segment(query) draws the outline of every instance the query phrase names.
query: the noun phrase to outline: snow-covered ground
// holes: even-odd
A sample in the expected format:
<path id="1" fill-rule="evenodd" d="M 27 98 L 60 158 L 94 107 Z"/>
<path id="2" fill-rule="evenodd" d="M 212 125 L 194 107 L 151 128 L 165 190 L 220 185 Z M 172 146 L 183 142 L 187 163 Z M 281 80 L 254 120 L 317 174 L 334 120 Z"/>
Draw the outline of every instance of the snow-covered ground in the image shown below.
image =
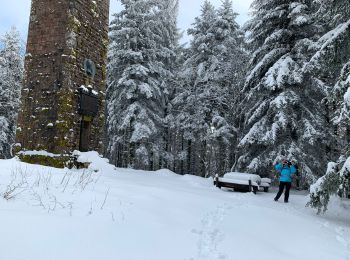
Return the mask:
<path id="1" fill-rule="evenodd" d="M 305 207 L 308 198 L 302 193 L 292 193 L 289 204 L 273 202 L 274 193 L 245 194 L 219 190 L 213 186 L 211 180 L 190 176 L 178 176 L 169 171 L 148 172 L 114 168 L 94 153 L 87 153 L 84 160 L 91 158 L 94 162 L 89 170 L 63 170 L 22 163 L 15 160 L 0 160 L 0 260 L 167 260 L 264 259 L 269 260 L 280 259 L 331 260 L 350 259 L 350 220 L 349 211 L 334 203 L 326 215 L 317 216 L 314 210 Z"/>

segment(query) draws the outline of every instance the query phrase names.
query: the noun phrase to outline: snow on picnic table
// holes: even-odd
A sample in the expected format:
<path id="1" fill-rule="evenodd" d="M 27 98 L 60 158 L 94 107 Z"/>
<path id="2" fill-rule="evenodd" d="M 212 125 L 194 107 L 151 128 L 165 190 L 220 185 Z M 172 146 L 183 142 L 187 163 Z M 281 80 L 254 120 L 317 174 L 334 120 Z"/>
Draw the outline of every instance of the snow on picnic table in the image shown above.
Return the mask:
<path id="1" fill-rule="evenodd" d="M 264 259 L 268 260 L 281 259 L 327 259 L 331 260 L 350 259 L 350 218 L 348 212 L 336 206 L 332 211 L 332 215 L 317 216 L 314 211 L 304 207 L 307 200 L 305 193 L 292 193 L 289 204 L 273 202 L 274 193 L 243 194 L 215 188 L 211 180 L 187 175 L 183 176 L 176 175 L 167 170 L 149 172 L 115 168 L 92 152 L 83 156 L 91 159 L 93 168 L 101 171 L 63 170 L 22 163 L 15 160 L 0 160 L 0 232 L 0 260 L 132 260 L 167 260 Z M 11 184 L 21 181 L 26 184 L 18 188 L 18 193 L 13 199 L 5 200 L 3 195 L 16 174 L 16 180 Z"/>

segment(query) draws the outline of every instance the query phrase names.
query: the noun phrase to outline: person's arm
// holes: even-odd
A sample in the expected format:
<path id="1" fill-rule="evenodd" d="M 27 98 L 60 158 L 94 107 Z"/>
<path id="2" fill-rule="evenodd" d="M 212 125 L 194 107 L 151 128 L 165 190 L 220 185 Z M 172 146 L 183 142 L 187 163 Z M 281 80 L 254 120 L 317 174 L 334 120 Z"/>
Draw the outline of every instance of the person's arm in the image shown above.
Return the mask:
<path id="1" fill-rule="evenodd" d="M 282 172 L 281 171 L 283 167 L 281 163 L 276 163 L 275 168 L 278 172 Z"/>
<path id="2" fill-rule="evenodd" d="M 297 171 L 296 167 L 293 165 L 290 167 L 291 175 L 295 175 Z"/>

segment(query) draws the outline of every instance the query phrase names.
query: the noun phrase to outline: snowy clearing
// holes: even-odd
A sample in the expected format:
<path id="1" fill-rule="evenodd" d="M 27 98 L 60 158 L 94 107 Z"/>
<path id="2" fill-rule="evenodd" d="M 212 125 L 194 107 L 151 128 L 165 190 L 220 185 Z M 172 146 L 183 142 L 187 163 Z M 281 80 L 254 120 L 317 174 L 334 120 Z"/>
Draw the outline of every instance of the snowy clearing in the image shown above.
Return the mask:
<path id="1" fill-rule="evenodd" d="M 15 160 L 0 160 L 0 253 L 0 260 L 95 260 L 100 259 L 145 260 L 264 259 L 323 259 L 336 260 L 350 259 L 350 217 L 346 211 L 339 206 L 341 202 L 331 204 L 329 212 L 323 216 L 316 216 L 315 211 L 304 207 L 308 199 L 305 193 L 292 193 L 289 204 L 273 202 L 274 192 L 253 194 L 246 194 L 220 190 L 214 187 L 211 180 L 190 176 L 178 176 L 167 170 L 149 172 L 115 168 L 95 153 L 85 153 L 83 159 L 92 161 L 91 169 L 100 170 L 63 170 L 22 163 Z"/>

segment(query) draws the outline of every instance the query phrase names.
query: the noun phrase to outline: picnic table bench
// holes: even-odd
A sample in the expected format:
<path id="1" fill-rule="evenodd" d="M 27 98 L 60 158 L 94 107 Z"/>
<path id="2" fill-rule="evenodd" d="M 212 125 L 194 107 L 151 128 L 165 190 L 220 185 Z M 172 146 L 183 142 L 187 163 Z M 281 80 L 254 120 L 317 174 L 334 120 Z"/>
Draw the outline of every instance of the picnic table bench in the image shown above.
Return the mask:
<path id="1" fill-rule="evenodd" d="M 234 191 L 247 192 L 252 192 L 255 194 L 260 190 L 262 190 L 267 193 L 271 183 L 271 179 L 267 178 L 262 178 L 258 175 L 254 174 L 243 173 L 233 172 L 231 173 L 227 173 L 221 178 L 220 179 L 218 175 L 215 176 L 214 181 L 214 185 L 219 188 L 221 189 L 222 187 L 227 188 L 233 189 Z"/>

